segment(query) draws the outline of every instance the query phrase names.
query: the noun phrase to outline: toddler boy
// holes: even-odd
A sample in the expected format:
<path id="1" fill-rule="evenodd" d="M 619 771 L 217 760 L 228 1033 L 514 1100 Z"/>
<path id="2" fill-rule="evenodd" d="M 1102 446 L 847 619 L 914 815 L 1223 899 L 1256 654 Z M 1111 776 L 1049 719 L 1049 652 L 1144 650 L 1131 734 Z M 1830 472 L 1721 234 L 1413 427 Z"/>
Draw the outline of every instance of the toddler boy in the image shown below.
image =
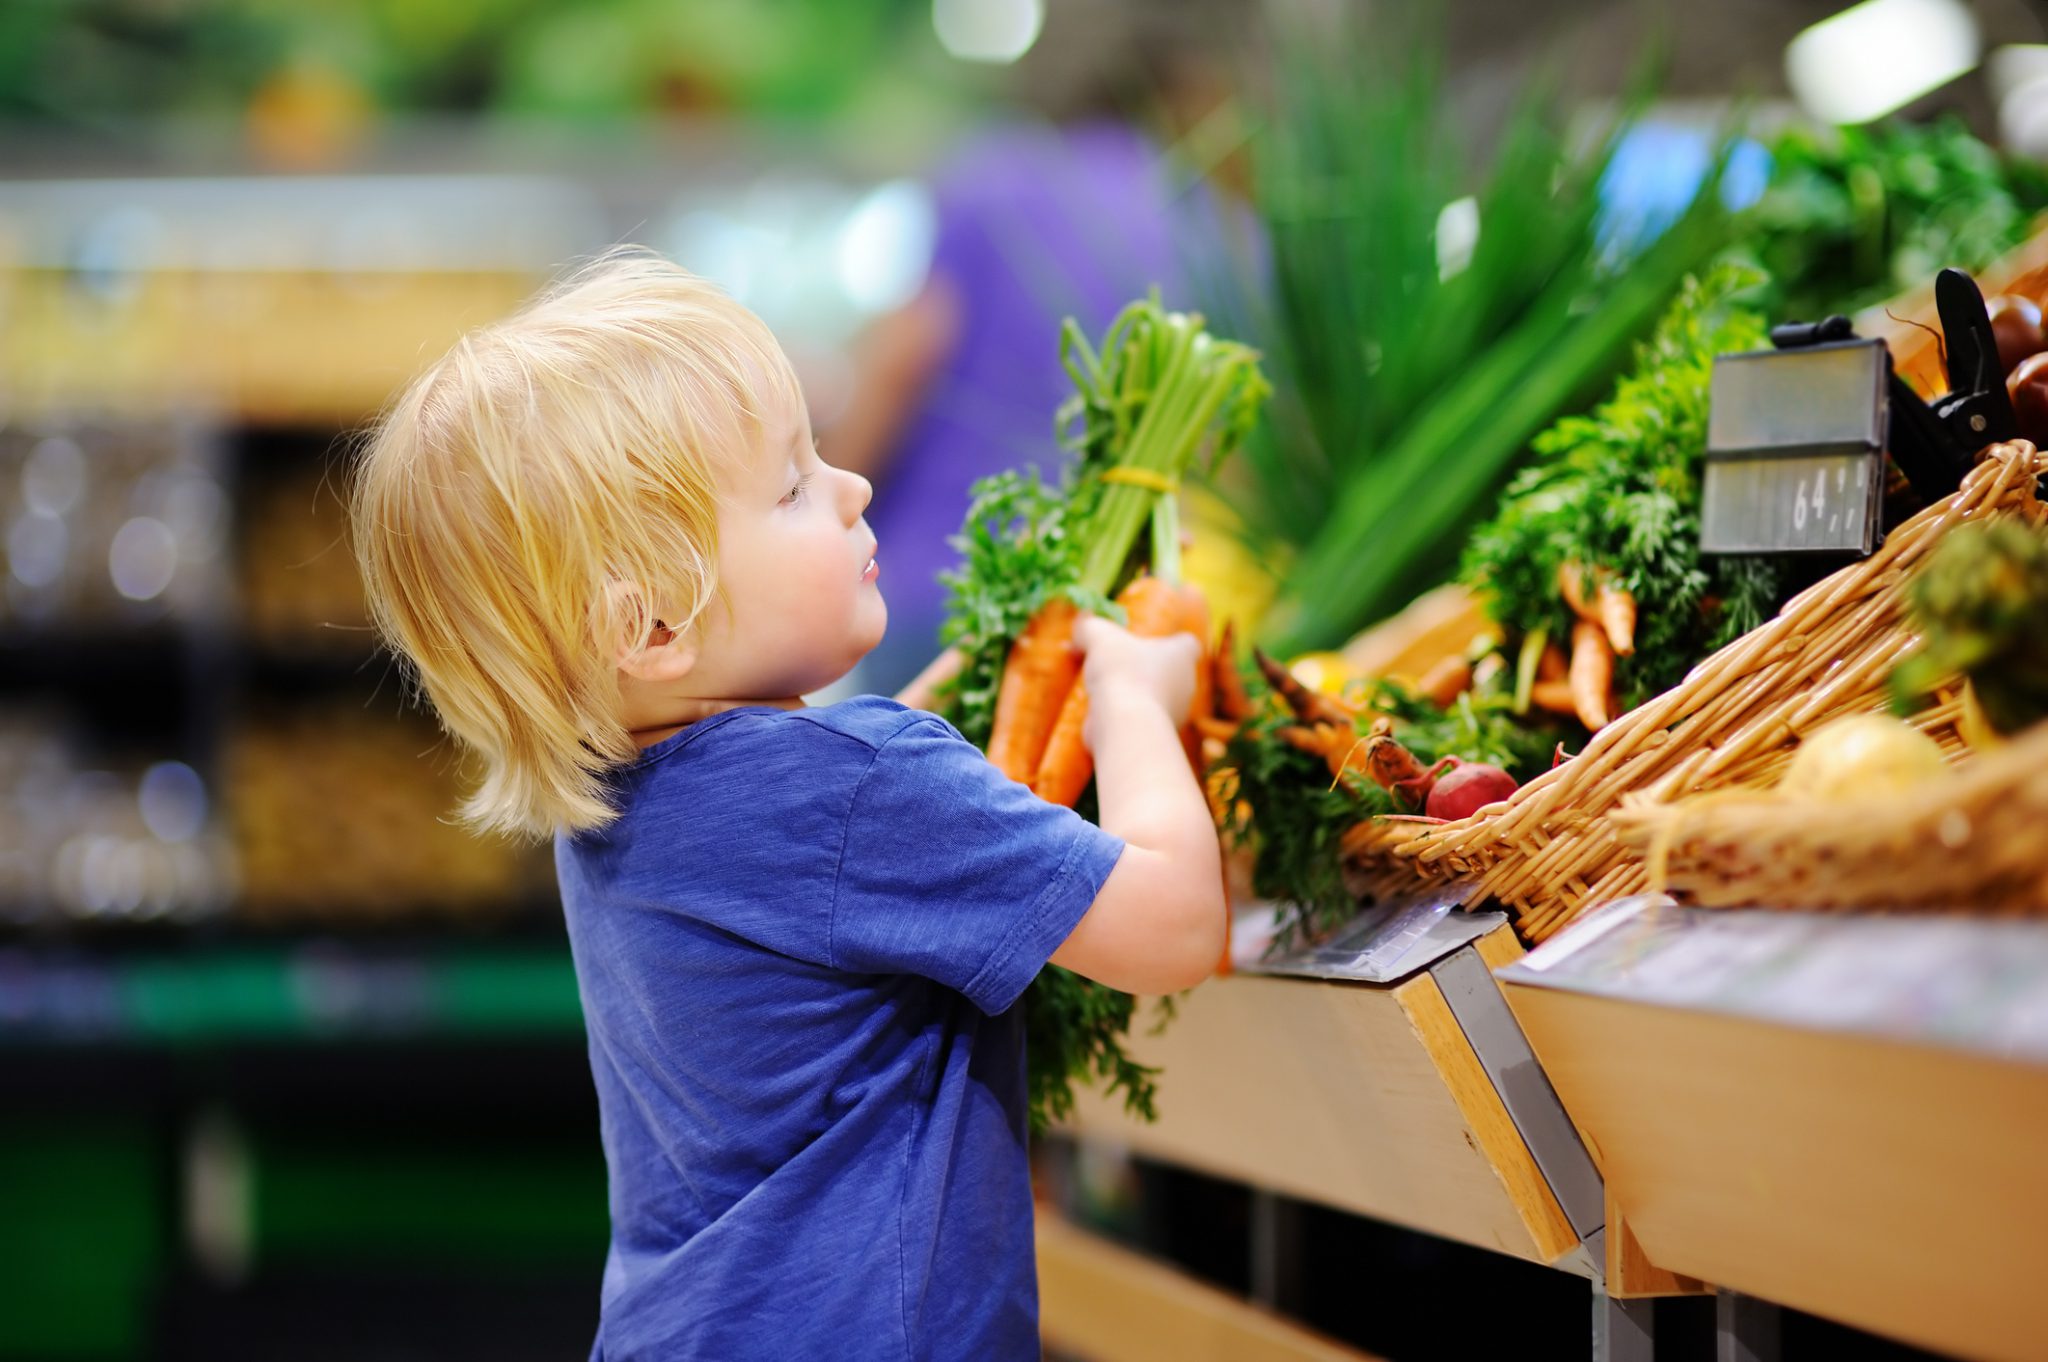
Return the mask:
<path id="1" fill-rule="evenodd" d="M 505 321 L 467 336 L 398 398 L 364 450 L 353 491 L 356 544 L 376 622 L 482 773 L 463 814 L 477 829 L 551 838 L 586 1020 L 610 1182 L 611 1237 L 594 1358 L 1036 1358 L 1038 1351 L 1020 994 L 1048 960 L 1127 991 L 1174 992 L 1202 979 L 1220 952 L 1223 911 L 1216 835 L 1176 733 L 1189 708 L 1198 647 L 1190 637 L 1143 641 L 1100 619 L 1083 622 L 1101 826 L 1009 782 L 938 716 L 875 696 L 812 709 L 799 698 L 837 680 L 880 641 L 887 621 L 865 481 L 821 459 L 791 367 L 762 323 L 706 282 L 644 253 L 604 258 Z"/>

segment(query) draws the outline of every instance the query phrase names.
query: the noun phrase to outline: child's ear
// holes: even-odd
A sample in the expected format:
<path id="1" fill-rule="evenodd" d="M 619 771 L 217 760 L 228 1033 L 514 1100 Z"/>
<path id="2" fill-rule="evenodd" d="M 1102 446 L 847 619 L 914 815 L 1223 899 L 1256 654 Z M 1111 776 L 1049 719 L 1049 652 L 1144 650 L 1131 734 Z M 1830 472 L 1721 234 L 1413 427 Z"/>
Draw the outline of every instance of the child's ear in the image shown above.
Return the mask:
<path id="1" fill-rule="evenodd" d="M 619 663 L 621 670 L 641 681 L 656 683 L 673 683 L 687 675 L 698 660 L 698 652 L 691 634 L 670 629 L 658 620 L 649 637 L 622 650 Z"/>
<path id="2" fill-rule="evenodd" d="M 693 630 L 670 629 L 663 620 L 655 619 L 651 631 L 639 637 L 632 633 L 630 623 L 614 641 L 613 648 L 619 669 L 642 682 L 669 683 L 682 679 L 694 666 L 699 656 Z M 610 589 L 615 607 L 628 605 L 628 598 L 639 598 L 642 593 L 636 583 L 614 582 Z M 616 608 L 613 616 L 623 621 L 636 621 L 645 617 L 640 609 Z"/>

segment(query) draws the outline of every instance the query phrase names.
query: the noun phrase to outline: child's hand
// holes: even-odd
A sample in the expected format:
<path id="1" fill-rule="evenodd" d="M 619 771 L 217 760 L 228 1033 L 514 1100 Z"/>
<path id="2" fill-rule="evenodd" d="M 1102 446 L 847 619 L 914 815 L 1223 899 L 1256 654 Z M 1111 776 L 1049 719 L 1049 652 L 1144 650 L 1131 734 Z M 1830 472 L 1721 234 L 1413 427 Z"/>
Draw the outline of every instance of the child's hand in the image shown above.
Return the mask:
<path id="1" fill-rule="evenodd" d="M 1176 729 L 1187 721 L 1193 698 L 1201 646 L 1192 634 L 1183 633 L 1164 638 L 1141 638 L 1101 617 L 1087 616 L 1080 620 L 1073 639 L 1085 656 L 1083 679 L 1089 694 L 1089 712 L 1085 736 L 1092 751 L 1097 747 L 1095 726 L 1099 717 L 1132 702 L 1154 705 L 1163 710 Z"/>
<path id="2" fill-rule="evenodd" d="M 1212 972 L 1224 945 L 1225 908 L 1217 831 L 1202 789 L 1192 772 L 1178 729 L 1190 710 L 1201 648 L 1192 634 L 1143 639 L 1099 618 L 1083 618 L 1074 637 L 1084 651 L 1088 712 L 1084 737 L 1094 756 L 1100 827 L 1124 841 L 1126 847 L 1080 923 L 1052 957 L 1054 962 L 1119 990 L 1167 994 L 1190 987 Z"/>

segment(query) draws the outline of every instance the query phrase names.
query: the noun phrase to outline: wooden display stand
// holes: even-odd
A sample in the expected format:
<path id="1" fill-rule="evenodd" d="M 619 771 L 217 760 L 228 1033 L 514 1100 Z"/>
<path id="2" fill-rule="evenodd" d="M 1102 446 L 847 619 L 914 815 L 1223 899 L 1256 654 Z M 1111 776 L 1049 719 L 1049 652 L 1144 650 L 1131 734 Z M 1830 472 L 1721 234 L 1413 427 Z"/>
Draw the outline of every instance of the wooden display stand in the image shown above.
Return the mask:
<path id="1" fill-rule="evenodd" d="M 1041 1331 L 1047 1345 L 1090 1362 L 1373 1362 L 1369 1355 L 1342 1345 L 1156 1261 L 1079 1228 L 1055 1214 L 1041 1211 L 1036 1229 Z"/>
<path id="2" fill-rule="evenodd" d="M 1627 1228 L 1658 1263 L 1751 1294 L 1946 1352 L 2015 1362 L 2044 1355 L 2048 1309 L 2038 1284 L 2048 1238 L 2048 1164 L 2039 1156 L 2048 1121 L 2048 1068 L 1892 1040 L 1511 983 L 1504 990 L 1552 1082 L 1597 1152 L 1610 1190 L 1629 1211 Z"/>
<path id="3" fill-rule="evenodd" d="M 1520 1044 L 1519 1033 L 1482 1049 L 1467 1032 L 1488 1025 L 1474 1005 L 1490 1002 L 1513 1029 L 1488 970 L 1521 954 L 1511 931 L 1504 925 L 1421 972 L 1389 986 L 1242 975 L 1212 981 L 1181 1000 L 1176 1020 L 1159 1036 L 1135 1034 L 1129 1043 L 1136 1059 L 1162 1068 L 1156 1125 L 1130 1119 L 1117 1101 L 1091 1092 L 1080 1097 L 1071 1128 L 1083 1138 L 1113 1141 L 1153 1158 L 1596 1278 L 1605 1264 L 1597 1236 L 1604 1216 L 1598 1177 L 1560 1108 L 1545 1121 L 1535 1066 L 1501 1050 Z"/>

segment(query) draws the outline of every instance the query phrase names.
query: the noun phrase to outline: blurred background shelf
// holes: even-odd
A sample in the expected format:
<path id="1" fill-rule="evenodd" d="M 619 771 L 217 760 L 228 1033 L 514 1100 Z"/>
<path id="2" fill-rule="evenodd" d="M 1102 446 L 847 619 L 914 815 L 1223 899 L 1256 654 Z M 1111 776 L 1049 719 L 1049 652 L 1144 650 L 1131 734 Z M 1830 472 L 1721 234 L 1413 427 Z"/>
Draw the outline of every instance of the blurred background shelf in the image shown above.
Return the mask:
<path id="1" fill-rule="evenodd" d="M 410 940 L 374 941 L 359 933 L 276 944 L 245 933 L 180 944 L 179 949 L 0 946 L 0 1055 L 28 1056 L 66 1047 L 112 1046 L 130 1048 L 540 1037 L 581 1039 L 582 1023 L 573 970 L 563 942 L 433 939 L 413 930 Z"/>
<path id="2" fill-rule="evenodd" d="M 441 1358 L 544 1359 L 587 1349 L 594 1309 L 588 1278 L 604 1252 L 604 1175 L 574 975 L 558 931 L 301 934 L 161 925 L 0 946 L 0 1080 L 12 1112 L 0 1135 L 0 1197 L 9 1206 L 9 1230 L 0 1242 L 0 1356 L 363 1357 L 401 1336 Z M 359 1311 L 334 1311 L 336 1300 L 376 1292 Z M 329 1321 L 310 1335 L 307 1309 Z"/>

